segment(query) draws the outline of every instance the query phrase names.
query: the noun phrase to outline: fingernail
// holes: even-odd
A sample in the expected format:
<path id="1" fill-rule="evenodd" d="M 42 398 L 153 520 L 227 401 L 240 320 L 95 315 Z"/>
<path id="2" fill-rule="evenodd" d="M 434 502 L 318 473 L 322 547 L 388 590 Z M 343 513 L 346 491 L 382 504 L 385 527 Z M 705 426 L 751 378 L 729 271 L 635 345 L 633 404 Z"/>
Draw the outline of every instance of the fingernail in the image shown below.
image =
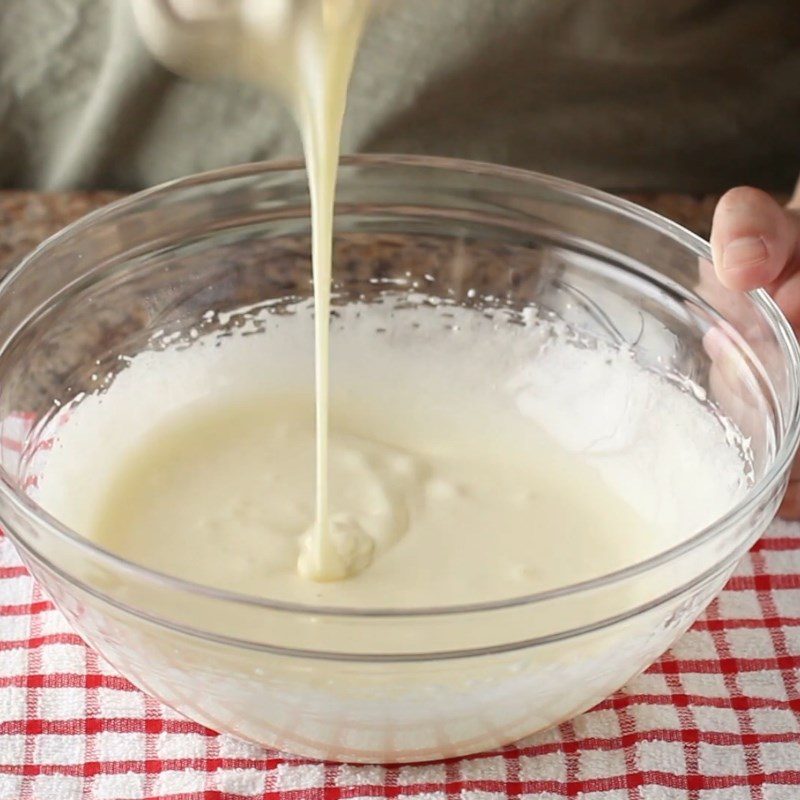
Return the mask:
<path id="1" fill-rule="evenodd" d="M 736 270 L 759 264 L 766 260 L 768 256 L 768 252 L 765 241 L 760 237 L 743 237 L 733 241 L 726 246 L 723 255 L 723 270 Z"/>

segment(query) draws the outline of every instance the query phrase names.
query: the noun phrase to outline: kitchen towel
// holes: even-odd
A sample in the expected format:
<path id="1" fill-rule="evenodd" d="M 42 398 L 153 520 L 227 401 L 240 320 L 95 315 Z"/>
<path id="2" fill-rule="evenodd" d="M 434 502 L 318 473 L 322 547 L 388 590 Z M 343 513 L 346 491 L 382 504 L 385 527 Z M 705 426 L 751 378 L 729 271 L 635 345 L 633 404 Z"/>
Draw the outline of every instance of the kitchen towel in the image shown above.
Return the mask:
<path id="1" fill-rule="evenodd" d="M 693 627 L 655 665 L 615 695 L 577 719 L 499 751 L 440 763 L 391 767 L 324 764 L 280 754 L 215 733 L 189 721 L 132 687 L 81 641 L 29 576 L 7 536 L 0 536 L 0 800 L 254 800 L 348 800 L 358 798 L 414 798 L 418 800 L 501 800 L 505 798 L 607 800 L 794 800 L 800 799 L 800 526 L 776 521 L 743 561 L 720 596 Z"/>

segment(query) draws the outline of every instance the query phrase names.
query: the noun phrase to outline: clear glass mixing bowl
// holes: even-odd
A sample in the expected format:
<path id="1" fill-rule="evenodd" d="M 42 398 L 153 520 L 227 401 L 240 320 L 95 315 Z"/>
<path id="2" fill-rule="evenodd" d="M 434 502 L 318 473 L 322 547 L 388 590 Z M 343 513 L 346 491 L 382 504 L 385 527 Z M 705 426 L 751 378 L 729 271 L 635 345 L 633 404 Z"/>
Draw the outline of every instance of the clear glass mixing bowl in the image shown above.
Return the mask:
<path id="1" fill-rule="evenodd" d="M 268 746 L 312 757 L 355 762 L 411 762 L 489 750 L 555 724 L 594 705 L 652 662 L 688 627 L 723 584 L 739 559 L 772 519 L 784 490 L 798 438 L 798 347 L 791 330 L 767 294 L 733 295 L 712 281 L 707 244 L 666 219 L 603 193 L 528 172 L 481 164 L 422 158 L 373 156 L 345 159 L 340 178 L 336 219 L 337 301 L 378 297 L 387 285 L 422 283 L 426 292 L 459 304 L 523 309 L 533 303 L 595 339 L 630 348 L 643 368 L 687 377 L 748 435 L 753 449 L 752 486 L 739 504 L 705 530 L 696 531 L 654 558 L 592 581 L 513 600 L 461 607 L 355 611 L 281 604 L 192 584 L 123 561 L 60 524 L 30 499 L 27 467 L 56 408 L 96 388 L 98 374 L 111 381 L 130 356 L 159 344 L 158 332 L 183 336 L 210 310 L 230 311 L 253 302 L 310 295 L 308 196 L 304 168 L 297 163 L 251 165 L 189 178 L 142 193 L 93 213 L 41 245 L 0 286 L 0 517 L 25 562 L 80 634 L 133 683 L 200 723 Z M 9 443 L 27 430 L 22 453 Z M 237 315 L 222 316 L 218 325 L 237 325 Z M 369 645 L 374 631 L 380 631 L 381 649 Z"/>

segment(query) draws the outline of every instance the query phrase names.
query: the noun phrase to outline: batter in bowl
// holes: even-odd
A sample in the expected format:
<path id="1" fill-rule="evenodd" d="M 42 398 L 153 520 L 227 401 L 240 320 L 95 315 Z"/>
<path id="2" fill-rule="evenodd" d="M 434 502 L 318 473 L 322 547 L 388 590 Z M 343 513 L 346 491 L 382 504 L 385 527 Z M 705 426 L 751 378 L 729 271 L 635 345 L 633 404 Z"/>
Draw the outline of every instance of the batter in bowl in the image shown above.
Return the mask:
<path id="1" fill-rule="evenodd" d="M 335 599 L 359 607 L 460 604 L 504 595 L 513 596 L 595 574 L 625 561 L 627 543 L 647 543 L 647 526 L 623 500 L 608 491 L 590 469 L 558 448 L 536 445 L 530 432 L 515 444 L 510 430 L 494 436 L 432 415 L 410 427 L 408 417 L 393 431 L 393 420 L 404 415 L 404 408 L 371 401 L 363 416 L 349 403 L 334 404 L 329 444 L 332 535 L 348 537 L 334 543 L 348 569 L 346 586 L 308 585 L 308 575 L 297 569 L 298 553 L 307 554 L 313 517 L 314 437 L 311 396 L 257 397 L 189 411 L 155 429 L 118 472 L 95 526 L 97 540 L 128 558 L 195 581 L 282 600 Z M 469 402 L 458 413 L 470 415 Z"/>
<path id="2" fill-rule="evenodd" d="M 331 535 L 347 571 L 332 581 L 312 581 L 301 567 L 313 542 L 315 461 L 313 366 L 313 303 L 297 303 L 290 313 L 252 312 L 251 325 L 230 336 L 198 335 L 187 350 L 180 346 L 138 354 L 104 393 L 85 398 L 71 409 L 41 470 L 39 499 L 53 515 L 130 560 L 189 580 L 272 599 L 372 608 L 443 606 L 518 596 L 596 577 L 652 556 L 722 514 L 746 487 L 745 464 L 712 411 L 676 384 L 639 368 L 625 352 L 576 346 L 562 330 L 531 315 L 525 324 L 509 324 L 499 311 L 494 320 L 475 310 L 428 304 L 401 294 L 385 295 L 382 303 L 340 306 L 331 329 L 333 382 L 330 448 Z M 703 441 L 705 446 L 687 451 L 686 441 Z M 87 470 L 98 478 L 87 487 Z"/>

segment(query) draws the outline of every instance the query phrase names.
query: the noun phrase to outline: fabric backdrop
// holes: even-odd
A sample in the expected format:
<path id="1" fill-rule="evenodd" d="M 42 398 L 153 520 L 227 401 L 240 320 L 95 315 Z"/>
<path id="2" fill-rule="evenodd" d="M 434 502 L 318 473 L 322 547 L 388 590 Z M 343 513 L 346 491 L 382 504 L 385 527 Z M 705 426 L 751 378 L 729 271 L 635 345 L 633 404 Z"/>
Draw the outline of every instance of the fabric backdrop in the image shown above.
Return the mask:
<path id="1" fill-rule="evenodd" d="M 381 0 L 381 7 L 365 37 L 354 76 L 344 139 L 344 151 L 416 152 L 481 159 L 536 169 L 612 189 L 676 189 L 682 191 L 716 191 L 741 183 L 788 190 L 800 170 L 800 13 L 794 0 Z M 229 85 L 201 85 L 173 76 L 150 60 L 139 40 L 127 4 L 144 0 L 0 0 L 0 186 L 138 188 L 181 175 L 228 164 L 300 153 L 295 128 L 279 104 L 255 89 Z"/>

